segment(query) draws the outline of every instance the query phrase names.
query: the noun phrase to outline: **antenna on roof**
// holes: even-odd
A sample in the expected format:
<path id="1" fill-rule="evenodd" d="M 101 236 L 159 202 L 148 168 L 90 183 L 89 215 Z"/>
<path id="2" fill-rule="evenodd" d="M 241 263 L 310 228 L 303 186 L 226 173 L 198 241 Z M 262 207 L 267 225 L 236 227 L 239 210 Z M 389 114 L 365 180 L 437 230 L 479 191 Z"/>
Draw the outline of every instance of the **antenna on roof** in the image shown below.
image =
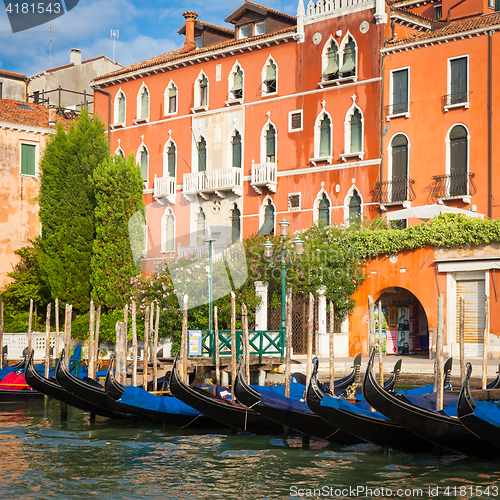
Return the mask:
<path id="1" fill-rule="evenodd" d="M 52 38 L 51 33 L 52 29 L 53 28 L 49 27 L 49 69 L 51 69 L 51 52 Z"/>
<path id="2" fill-rule="evenodd" d="M 120 38 L 119 37 L 119 30 L 117 30 L 111 29 L 111 34 L 110 36 L 113 40 L 113 62 L 115 62 L 115 45 L 116 39 Z"/>

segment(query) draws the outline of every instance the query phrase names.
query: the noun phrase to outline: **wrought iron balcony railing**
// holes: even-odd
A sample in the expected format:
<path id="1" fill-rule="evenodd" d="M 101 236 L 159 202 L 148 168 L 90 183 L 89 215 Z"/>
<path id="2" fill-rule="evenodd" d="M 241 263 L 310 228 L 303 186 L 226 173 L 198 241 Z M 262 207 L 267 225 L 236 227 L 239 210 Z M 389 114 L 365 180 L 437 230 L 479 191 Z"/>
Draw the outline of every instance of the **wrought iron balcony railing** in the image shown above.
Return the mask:
<path id="1" fill-rule="evenodd" d="M 413 187 L 415 181 L 412 179 L 399 179 L 401 180 L 396 180 L 380 182 L 376 182 L 374 187 L 375 189 L 375 199 L 382 205 L 388 205 L 393 204 L 395 205 L 404 203 L 414 201 L 416 197 Z"/>
<path id="2" fill-rule="evenodd" d="M 469 97 L 470 91 L 466 91 L 464 92 L 458 92 L 450 94 L 445 95 L 442 97 L 445 109 L 448 107 L 457 106 L 469 106 Z"/>
<path id="3" fill-rule="evenodd" d="M 473 180 L 475 173 L 463 172 L 465 173 L 456 173 L 444 175 L 433 176 L 432 178 L 435 183 L 433 187 L 433 196 L 439 200 L 453 199 L 460 198 L 469 197 L 475 194 L 477 190 Z"/>
<path id="4" fill-rule="evenodd" d="M 386 111 L 386 116 L 391 117 L 391 116 L 406 115 L 410 112 L 409 111 L 410 102 L 399 102 L 401 103 L 396 103 L 389 105 L 385 107 Z"/>

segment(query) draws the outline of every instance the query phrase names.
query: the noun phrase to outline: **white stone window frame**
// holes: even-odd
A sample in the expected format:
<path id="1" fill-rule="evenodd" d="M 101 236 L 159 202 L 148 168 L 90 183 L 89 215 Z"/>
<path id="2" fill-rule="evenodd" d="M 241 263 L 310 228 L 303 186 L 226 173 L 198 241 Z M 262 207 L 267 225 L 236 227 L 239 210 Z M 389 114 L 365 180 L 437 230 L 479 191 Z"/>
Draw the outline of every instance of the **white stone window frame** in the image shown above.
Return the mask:
<path id="1" fill-rule="evenodd" d="M 357 81 L 358 73 L 359 60 L 358 55 L 358 45 L 356 40 L 354 36 L 348 30 L 345 35 L 340 44 L 339 51 L 339 77 L 337 81 L 340 83 L 347 81 Z M 340 77 L 340 70 L 343 64 L 343 59 L 345 48 L 348 43 L 350 38 L 354 41 L 355 57 L 355 62 L 354 75 L 347 77 Z"/>
<path id="2" fill-rule="evenodd" d="M 225 101 L 226 106 L 233 104 L 239 103 L 243 103 L 244 99 L 245 81 L 245 73 L 240 63 L 239 63 L 237 59 L 228 75 L 228 88 L 227 101 Z M 235 98 L 231 90 L 234 84 L 234 79 L 238 69 L 240 69 L 242 73 L 242 98 Z"/>
<path id="3" fill-rule="evenodd" d="M 272 198 L 268 195 L 266 195 L 259 209 L 259 231 L 262 226 L 265 220 L 265 210 L 269 203 L 268 202 L 270 199 L 271 203 L 271 204 L 274 208 L 274 228 L 273 232 L 275 236 L 276 235 L 277 217 L 277 209 L 275 204 L 274 203 Z"/>
<path id="4" fill-rule="evenodd" d="M 275 123 L 268 118 L 261 132 L 261 152 L 260 150 L 261 163 L 273 163 L 277 164 L 278 154 L 278 129 Z M 272 124 L 276 132 L 275 137 L 275 158 L 274 162 L 267 162 L 267 149 L 266 134 Z"/>
<path id="5" fill-rule="evenodd" d="M 318 225 L 319 219 L 319 204 L 323 198 L 323 195 L 326 195 L 326 197 L 329 203 L 329 216 L 330 226 L 332 221 L 331 215 L 332 217 L 332 201 L 327 192 L 323 187 L 318 193 L 315 200 L 313 204 L 313 222 Z"/>
<path id="6" fill-rule="evenodd" d="M 161 249 L 160 253 L 165 254 L 171 254 L 175 253 L 176 233 L 176 218 L 174 213 L 170 206 L 165 209 L 165 210 L 161 220 Z M 173 236 L 174 242 L 172 250 L 166 250 L 167 242 L 167 238 L 166 240 L 167 232 L 167 220 L 170 215 L 172 215 L 174 221 L 173 224 Z"/>
<path id="7" fill-rule="evenodd" d="M 292 193 L 288 193 L 288 211 L 291 212 L 300 212 L 302 208 L 301 205 L 302 200 L 301 197 L 301 192 L 290 192 Z M 297 195 L 299 196 L 299 206 L 297 207 L 292 207 L 290 197 Z"/>
<path id="8" fill-rule="evenodd" d="M 177 165 L 178 149 L 177 145 L 174 140 L 170 137 L 166 143 L 163 149 L 163 169 L 162 173 L 163 177 L 165 177 L 169 176 L 168 171 L 168 150 L 172 144 L 175 146 L 176 155 L 175 153 L 175 179 L 177 176 Z"/>
<path id="9" fill-rule="evenodd" d="M 199 74 L 194 83 L 194 107 L 190 109 L 193 113 L 203 111 L 207 111 L 209 106 L 210 90 L 210 81 L 208 77 L 202 69 Z M 201 100 L 201 89 L 200 84 L 204 76 L 207 80 L 207 101 L 205 105 L 202 105 Z"/>
<path id="10" fill-rule="evenodd" d="M 408 81 L 407 92 L 407 102 L 408 104 L 407 111 L 402 113 L 387 113 L 386 120 L 389 121 L 394 118 L 401 117 L 410 118 L 410 100 L 411 84 L 410 86 L 411 78 L 411 73 L 410 66 L 404 66 L 406 67 L 395 68 L 390 71 L 390 75 L 389 100 L 389 112 L 393 109 L 394 102 L 393 101 L 393 88 L 394 90 L 393 82 L 393 74 L 400 71 L 406 70 L 408 74 L 407 81 Z"/>
<path id="11" fill-rule="evenodd" d="M 202 138 L 203 139 L 205 140 L 206 148 L 206 161 L 205 170 L 203 171 L 208 171 L 209 158 L 208 147 L 208 142 L 206 136 L 201 133 L 200 134 L 196 139 L 195 137 L 194 148 L 194 152 L 193 150 L 194 156 L 193 167 L 196 167 L 196 170 L 193 169 L 192 172 L 202 172 L 199 167 L 200 167 L 198 162 L 199 158 L 199 146 L 201 142 Z"/>
<path id="12" fill-rule="evenodd" d="M 137 101 L 136 118 L 133 122 L 137 124 L 140 123 L 149 122 L 150 116 L 151 93 L 145 83 L 143 82 L 140 88 L 136 99 Z M 148 104 L 147 117 L 141 119 L 142 103 L 142 96 L 145 90 L 148 94 Z"/>
<path id="13" fill-rule="evenodd" d="M 467 62 L 467 87 L 466 94 L 467 92 L 467 97 L 466 101 L 460 103 L 454 104 L 448 104 L 444 103 L 444 110 L 447 111 L 451 109 L 460 108 L 464 108 L 468 109 L 470 105 L 469 99 L 470 79 L 470 62 L 469 53 L 456 56 L 454 56 L 447 59 L 447 96 L 451 95 L 451 61 L 466 58 Z"/>
<path id="14" fill-rule="evenodd" d="M 319 162 L 327 162 L 332 165 L 333 159 L 333 120 L 331 115 L 326 111 L 325 106 L 321 111 L 318 115 L 315 122 L 314 129 L 314 157 L 309 159 L 315 167 Z M 330 156 L 320 156 L 320 149 L 321 127 L 321 123 L 326 115 L 330 120 Z"/>
<path id="15" fill-rule="evenodd" d="M 338 43 L 331 34 L 323 46 L 321 57 L 321 64 L 322 62 L 321 71 L 321 78 L 322 84 L 331 84 L 336 83 L 337 80 L 323 80 L 323 74 L 326 69 L 328 65 L 328 49 L 331 47 L 332 43 L 336 45 L 337 49 L 337 54 L 339 58 L 339 71 L 340 69 L 340 64 L 342 55 L 340 51 L 340 47 Z"/>
<path id="16" fill-rule="evenodd" d="M 452 130 L 457 126 L 463 126 L 467 133 L 467 174 L 470 170 L 470 131 L 466 124 L 461 122 L 457 122 L 450 126 L 447 132 L 445 137 L 446 151 L 446 175 L 451 174 L 451 144 L 450 135 Z M 458 197 L 462 199 L 464 203 L 471 203 L 471 196 L 469 194 Z M 469 192 L 469 186 L 467 183 L 467 189 Z M 448 195 L 448 187 L 446 191 Z"/>
<path id="17" fill-rule="evenodd" d="M 361 109 L 355 102 L 355 96 L 353 96 L 354 103 L 349 109 L 346 114 L 344 124 L 344 153 L 340 155 L 344 162 L 349 158 L 358 158 L 363 161 L 364 155 L 364 115 Z M 351 151 L 351 120 L 356 110 L 360 111 L 361 117 L 361 151 Z"/>
<path id="18" fill-rule="evenodd" d="M 232 141 L 236 134 L 239 133 L 241 138 L 241 167 L 243 170 L 244 162 L 244 144 L 243 135 L 241 131 L 236 127 L 234 127 L 228 137 L 227 160 L 226 165 L 233 167 L 233 145 Z"/>
<path id="19" fill-rule="evenodd" d="M 392 151 L 393 153 L 392 143 L 395 137 L 399 135 L 403 135 L 407 141 L 407 179 L 411 178 L 410 177 L 410 161 L 411 157 L 410 153 L 411 149 L 411 143 L 409 138 L 407 134 L 403 132 L 399 131 L 393 134 L 390 139 L 387 146 L 388 160 L 388 175 L 387 179 L 391 181 L 393 180 L 392 176 L 393 158 Z M 403 202 L 403 207 L 408 209 L 411 205 L 411 202 Z M 388 199 L 390 203 L 392 199 L 392 192 L 388 194 Z"/>
<path id="20" fill-rule="evenodd" d="M 272 96 L 276 96 L 278 93 L 278 76 L 279 68 L 277 63 L 275 59 L 270 54 L 263 67 L 261 74 L 261 96 L 263 97 Z M 271 61 L 272 61 L 276 68 L 276 92 L 267 92 L 265 83 L 265 79 L 267 75 L 267 69 L 270 65 Z"/>
<path id="21" fill-rule="evenodd" d="M 173 80 L 170 80 L 170 81 L 165 90 L 164 95 L 164 116 L 169 116 L 176 115 L 178 114 L 179 102 L 179 89 L 178 87 Z M 175 87 L 176 91 L 176 109 L 174 112 L 170 112 L 169 109 L 169 93 L 172 87 Z"/>
<path id="22" fill-rule="evenodd" d="M 120 145 L 116 148 L 116 149 L 113 154 L 113 156 L 120 155 L 125 159 L 126 159 L 125 153 L 124 152 Z"/>
<path id="23" fill-rule="evenodd" d="M 141 166 L 141 155 L 144 150 L 147 152 L 147 180 L 144 181 L 144 189 L 148 189 L 149 185 L 150 176 L 149 174 L 150 158 L 150 154 L 149 150 L 143 141 L 142 140 L 141 144 L 138 149 L 136 155 L 136 166 L 137 164 L 140 170 Z"/>
<path id="24" fill-rule="evenodd" d="M 350 225 L 350 216 L 349 212 L 350 206 L 349 207 L 350 201 L 355 191 L 357 191 L 361 201 L 361 209 L 360 214 L 361 220 L 363 220 L 364 212 L 364 202 L 362 194 L 360 190 L 354 183 L 350 188 L 344 200 L 344 204 L 343 208 L 344 212 L 344 224 L 348 226 Z"/>
<path id="25" fill-rule="evenodd" d="M 256 21 L 253 25 L 253 36 L 260 36 L 266 33 L 266 21 L 264 20 L 260 21 Z M 263 25 L 264 27 L 264 32 L 259 34 L 258 32 L 257 34 L 257 26 L 259 25 Z"/>
<path id="26" fill-rule="evenodd" d="M 112 128 L 117 128 L 124 127 L 126 123 L 127 102 L 125 93 L 120 87 L 118 91 L 115 96 L 114 103 L 114 118 L 112 126 Z M 125 117 L 125 121 L 123 122 L 119 122 L 119 100 L 121 94 L 125 100 L 125 111 L 124 115 Z"/>
<path id="27" fill-rule="evenodd" d="M 288 115 L 288 129 L 289 133 L 299 132 L 303 130 L 303 110 L 301 109 L 297 109 L 299 110 L 294 110 L 289 112 Z M 300 128 L 292 128 L 292 116 L 295 114 L 300 114 L 301 122 Z"/>
<path id="28" fill-rule="evenodd" d="M 40 151 L 40 145 L 38 140 L 21 139 L 19 142 L 19 174 L 22 176 L 37 178 L 39 177 L 39 173 Z M 35 146 L 35 175 L 21 173 L 22 167 L 22 144 L 26 145 Z"/>

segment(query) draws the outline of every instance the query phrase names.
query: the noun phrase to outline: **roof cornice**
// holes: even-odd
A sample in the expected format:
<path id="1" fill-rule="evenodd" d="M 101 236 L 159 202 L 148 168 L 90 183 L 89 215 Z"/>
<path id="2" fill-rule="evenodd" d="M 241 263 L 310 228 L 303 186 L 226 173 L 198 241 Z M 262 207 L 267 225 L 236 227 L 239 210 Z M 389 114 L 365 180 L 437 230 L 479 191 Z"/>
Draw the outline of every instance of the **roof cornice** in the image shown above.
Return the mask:
<path id="1" fill-rule="evenodd" d="M 56 128 L 36 127 L 21 124 L 17 124 L 6 122 L 0 122 L 0 130 L 7 130 L 14 131 L 22 133 L 22 132 L 42 135 L 53 134 L 56 132 Z"/>

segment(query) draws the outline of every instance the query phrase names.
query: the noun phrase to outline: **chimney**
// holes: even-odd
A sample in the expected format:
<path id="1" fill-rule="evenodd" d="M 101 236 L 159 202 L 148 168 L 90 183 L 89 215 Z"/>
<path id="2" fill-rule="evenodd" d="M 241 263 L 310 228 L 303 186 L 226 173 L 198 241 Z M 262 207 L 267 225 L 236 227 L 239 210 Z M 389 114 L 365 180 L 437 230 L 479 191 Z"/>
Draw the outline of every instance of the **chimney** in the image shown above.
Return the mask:
<path id="1" fill-rule="evenodd" d="M 198 16 L 198 14 L 194 12 L 189 11 L 189 12 L 182 13 L 186 20 L 186 39 L 184 43 L 183 52 L 186 53 L 196 49 L 196 45 L 194 41 L 194 32 L 195 20 Z"/>
<path id="2" fill-rule="evenodd" d="M 72 63 L 75 65 L 80 65 L 82 60 L 81 55 L 81 50 L 79 49 L 71 49 L 70 54 L 70 63 Z"/>
<path id="3" fill-rule="evenodd" d="M 48 113 L 49 111 L 49 116 L 48 123 L 49 127 L 55 127 L 56 123 L 56 108 L 49 108 Z"/>

